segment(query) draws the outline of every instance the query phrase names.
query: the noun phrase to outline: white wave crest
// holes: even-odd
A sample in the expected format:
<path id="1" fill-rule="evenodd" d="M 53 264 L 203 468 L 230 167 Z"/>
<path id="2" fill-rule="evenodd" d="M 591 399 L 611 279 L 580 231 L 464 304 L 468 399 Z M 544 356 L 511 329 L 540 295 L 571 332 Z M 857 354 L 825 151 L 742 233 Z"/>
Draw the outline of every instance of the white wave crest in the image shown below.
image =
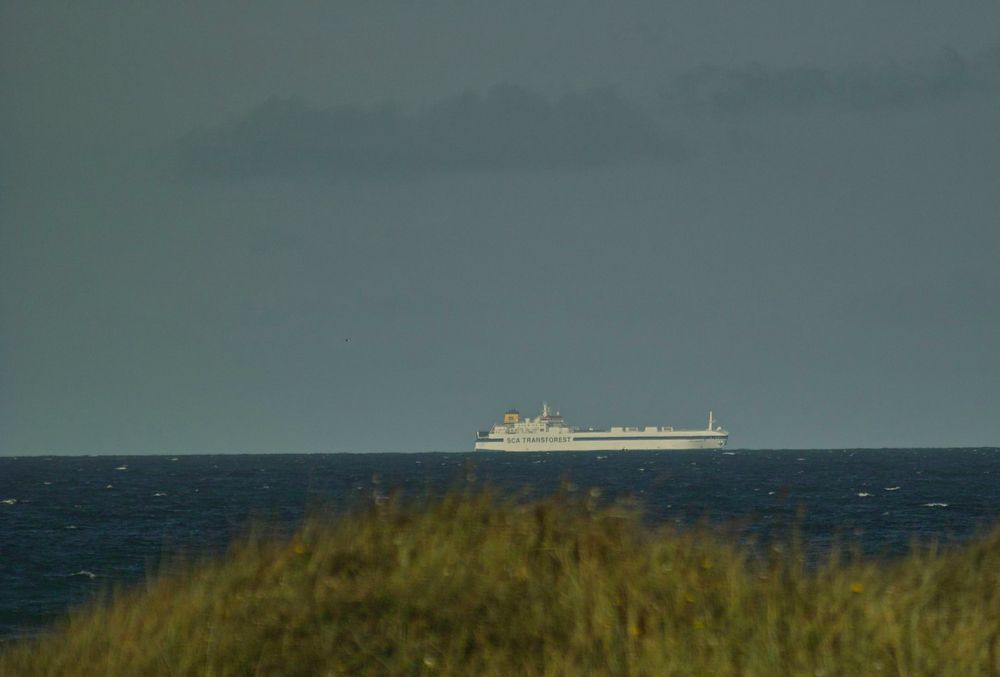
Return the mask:
<path id="1" fill-rule="evenodd" d="M 82 570 L 70 575 L 73 576 L 84 576 L 90 579 L 95 579 L 97 575 L 92 572 L 87 570 Z"/>
<path id="2" fill-rule="evenodd" d="M 871 494 L 867 492 L 861 492 L 857 493 L 858 498 L 859 497 L 869 497 L 873 494 Z"/>
<path id="3" fill-rule="evenodd" d="M 14 505 L 18 502 L 17 499 L 12 498 L 8 498 L 6 499 L 0 500 L 0 503 L 8 505 Z"/>
<path id="4" fill-rule="evenodd" d="M 948 507 L 949 503 L 939 502 L 931 502 L 929 503 L 925 503 L 924 506 L 927 507 Z"/>
<path id="5" fill-rule="evenodd" d="M 902 487 L 898 486 L 895 486 L 891 487 L 885 487 L 884 490 L 887 491 L 896 491 L 900 489 Z"/>

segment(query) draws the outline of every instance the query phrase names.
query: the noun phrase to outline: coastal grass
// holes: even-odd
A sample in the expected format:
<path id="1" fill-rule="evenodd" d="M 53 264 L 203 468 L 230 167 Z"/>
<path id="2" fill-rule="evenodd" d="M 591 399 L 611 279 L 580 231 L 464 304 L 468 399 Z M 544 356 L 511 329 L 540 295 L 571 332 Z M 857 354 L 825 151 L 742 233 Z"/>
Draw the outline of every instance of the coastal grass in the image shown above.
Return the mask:
<path id="1" fill-rule="evenodd" d="M 506 502 L 486 493 L 458 493 L 418 504 L 390 501 L 334 518 L 311 517 L 292 535 L 259 535 L 241 539 L 225 556 L 172 567 L 138 587 L 121 590 L 74 613 L 41 637 L 4 643 L 0 650 L 0 675 L 692 675 L 998 675 L 1000 666 L 1000 528 L 952 550 L 915 545 L 907 556 L 879 561 L 833 552 L 827 560 L 807 566 L 795 540 L 750 548 L 708 526 L 681 530 L 645 526 L 635 511 L 621 506 L 595 507 L 590 497 L 559 496 L 529 503 Z"/>

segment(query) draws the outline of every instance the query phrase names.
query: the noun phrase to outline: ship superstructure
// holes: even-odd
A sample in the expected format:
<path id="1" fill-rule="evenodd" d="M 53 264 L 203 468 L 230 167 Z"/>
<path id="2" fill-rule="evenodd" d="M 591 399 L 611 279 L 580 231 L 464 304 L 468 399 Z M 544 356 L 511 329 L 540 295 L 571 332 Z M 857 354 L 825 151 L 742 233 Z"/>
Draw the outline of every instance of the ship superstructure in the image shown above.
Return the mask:
<path id="1" fill-rule="evenodd" d="M 725 446 L 728 440 L 728 432 L 716 424 L 711 411 L 706 429 L 678 429 L 668 426 L 624 426 L 598 430 L 591 428 L 584 429 L 568 426 L 558 411 L 554 412 L 544 402 L 541 414 L 535 418 L 522 418 L 517 409 L 510 409 L 504 415 L 503 422 L 495 424 L 487 431 L 479 431 L 474 449 L 484 451 L 535 452 L 542 451 L 633 451 L 719 449 Z"/>

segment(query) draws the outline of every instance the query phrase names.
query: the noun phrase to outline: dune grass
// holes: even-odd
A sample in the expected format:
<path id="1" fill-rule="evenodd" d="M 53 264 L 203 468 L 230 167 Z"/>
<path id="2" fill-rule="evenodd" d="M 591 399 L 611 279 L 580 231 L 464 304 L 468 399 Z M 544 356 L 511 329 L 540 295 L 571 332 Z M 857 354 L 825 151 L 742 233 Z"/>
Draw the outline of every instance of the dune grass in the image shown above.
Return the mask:
<path id="1" fill-rule="evenodd" d="M 833 555 L 828 563 L 806 567 L 793 539 L 784 545 L 750 550 L 706 527 L 686 530 L 654 529 L 644 526 L 633 511 L 558 497 L 524 505 L 498 500 L 488 494 L 455 494 L 419 507 L 391 502 L 334 519 L 310 518 L 293 536 L 244 538 L 225 556 L 185 566 L 74 613 L 42 638 L 7 643 L 0 654 L 1 675 L 247 675 L 406 674 L 509 675 L 1000 675 L 1000 528 L 956 549 L 914 548 L 907 557 L 881 562 Z"/>

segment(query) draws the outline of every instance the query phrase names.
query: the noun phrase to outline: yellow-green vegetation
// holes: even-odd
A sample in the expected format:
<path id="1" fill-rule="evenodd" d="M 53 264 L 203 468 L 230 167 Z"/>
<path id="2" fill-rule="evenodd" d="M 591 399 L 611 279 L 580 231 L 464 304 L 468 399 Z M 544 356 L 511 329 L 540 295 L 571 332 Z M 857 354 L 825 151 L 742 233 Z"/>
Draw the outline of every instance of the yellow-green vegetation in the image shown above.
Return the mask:
<path id="1" fill-rule="evenodd" d="M 644 526 L 634 513 L 619 507 L 596 509 L 585 500 L 555 498 L 520 506 L 484 495 L 454 495 L 422 506 L 387 504 L 334 519 L 312 518 L 293 537 L 247 538 L 224 557 L 183 567 L 72 615 L 46 637 L 7 644 L 0 655 L 0 675 L 245 675 L 408 674 L 507 675 L 975 675 L 1000 674 L 1000 529 L 954 550 L 915 548 L 907 557 L 881 562 L 834 556 L 825 564 L 806 567 L 795 544 L 750 550 L 708 528 L 658 531 Z"/>

